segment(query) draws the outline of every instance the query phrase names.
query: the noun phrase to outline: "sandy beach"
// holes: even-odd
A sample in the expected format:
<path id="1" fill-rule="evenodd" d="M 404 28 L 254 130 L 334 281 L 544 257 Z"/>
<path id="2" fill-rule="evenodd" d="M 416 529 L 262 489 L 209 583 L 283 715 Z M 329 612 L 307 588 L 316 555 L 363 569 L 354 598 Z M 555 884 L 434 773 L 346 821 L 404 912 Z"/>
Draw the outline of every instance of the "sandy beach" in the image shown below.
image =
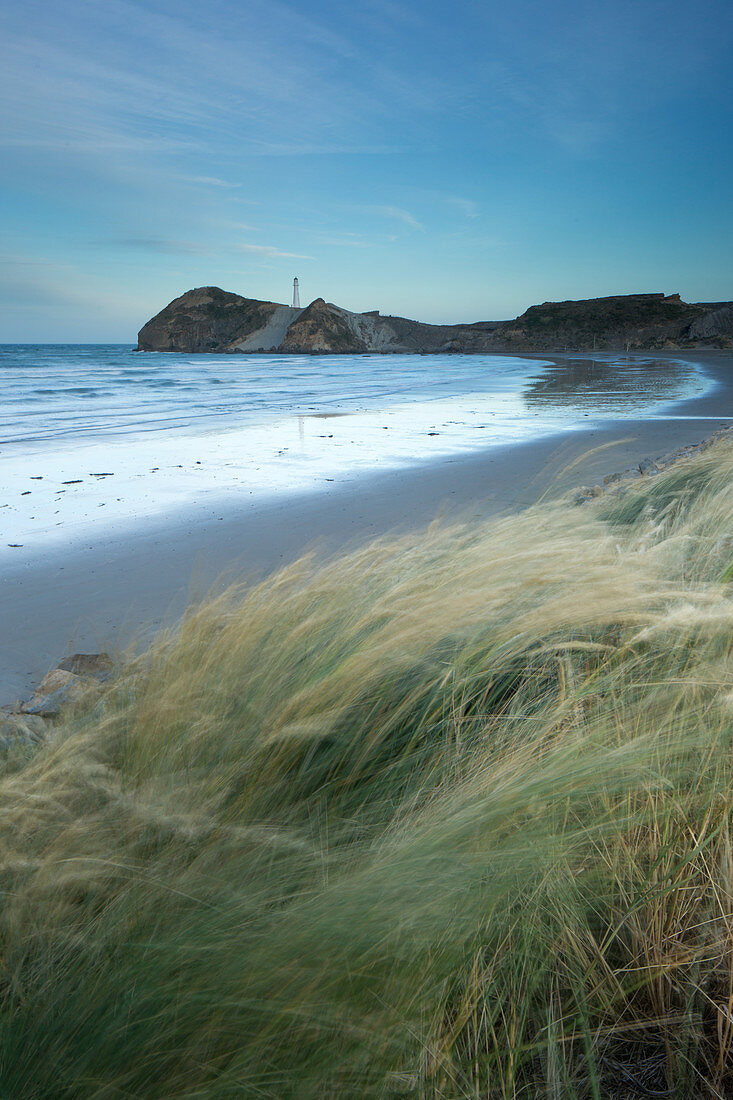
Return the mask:
<path id="1" fill-rule="evenodd" d="M 360 476 L 356 481 L 289 498 L 282 496 L 243 511 L 232 505 L 226 512 L 203 504 L 162 521 L 144 520 L 133 536 L 99 538 L 71 551 L 57 548 L 4 567 L 0 584 L 0 702 L 25 697 L 50 667 L 71 651 L 115 651 L 146 637 L 162 624 L 173 624 L 188 605 L 229 580 L 255 579 L 311 550 L 324 556 L 388 532 L 419 530 L 437 517 L 451 521 L 485 517 L 564 492 L 575 485 L 600 483 L 604 476 L 700 441 L 731 422 L 733 415 L 733 352 L 674 352 L 672 356 L 702 363 L 718 385 L 703 397 L 676 405 L 654 419 L 590 423 L 588 429 L 491 449 L 470 457 L 453 457 L 406 470 Z"/>

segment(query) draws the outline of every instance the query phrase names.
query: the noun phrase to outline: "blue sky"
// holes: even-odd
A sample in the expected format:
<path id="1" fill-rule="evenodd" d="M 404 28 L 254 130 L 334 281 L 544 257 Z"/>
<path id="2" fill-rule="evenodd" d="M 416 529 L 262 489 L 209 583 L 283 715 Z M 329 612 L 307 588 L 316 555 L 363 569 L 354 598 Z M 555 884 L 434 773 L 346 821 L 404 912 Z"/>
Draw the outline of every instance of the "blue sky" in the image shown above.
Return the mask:
<path id="1" fill-rule="evenodd" d="M 304 302 L 320 296 L 355 310 L 375 309 L 438 322 L 512 317 L 535 302 L 639 291 L 680 292 L 687 301 L 733 299 L 733 8 L 728 0 L 603 2 L 384 0 L 287 2 L 283 0 L 175 0 L 27 0 L 0 13 L 2 43 L 0 341 L 133 341 L 139 327 L 172 298 L 194 286 L 213 284 L 252 297 L 286 302 L 296 273 Z"/>

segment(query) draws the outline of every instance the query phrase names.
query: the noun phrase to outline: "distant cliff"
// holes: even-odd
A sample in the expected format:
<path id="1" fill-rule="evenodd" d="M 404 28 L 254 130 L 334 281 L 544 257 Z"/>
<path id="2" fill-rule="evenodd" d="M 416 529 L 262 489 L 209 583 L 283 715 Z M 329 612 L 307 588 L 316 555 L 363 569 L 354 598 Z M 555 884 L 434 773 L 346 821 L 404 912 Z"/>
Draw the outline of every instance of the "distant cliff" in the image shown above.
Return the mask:
<path id="1" fill-rule="evenodd" d="M 584 349 L 597 348 L 618 349 L 622 348 L 653 349 L 699 346 L 730 346 L 733 335 L 733 310 L 720 304 L 687 304 L 677 295 L 642 294 L 545 304 L 531 307 L 514 321 L 502 324 L 500 338 L 505 347 L 521 350 L 561 349 L 565 347 Z"/>
<path id="2" fill-rule="evenodd" d="M 535 305 L 513 321 L 488 321 L 448 326 L 426 324 L 399 317 L 383 316 L 377 311 L 356 314 L 318 298 L 304 309 L 250 299 L 213 287 L 192 289 L 176 299 L 143 326 L 138 336 L 138 351 L 160 351 L 236 353 L 273 350 L 286 353 L 463 352 L 629 349 L 646 350 L 703 347 L 725 348 L 733 346 L 733 303 L 684 303 L 678 295 L 650 294 L 630 295 Z"/>
<path id="3" fill-rule="evenodd" d="M 174 300 L 143 326 L 138 335 L 138 350 L 181 352 L 230 352 L 275 349 L 281 343 L 290 324 L 301 311 L 274 303 L 245 298 L 216 287 L 206 287 L 190 290 Z"/>

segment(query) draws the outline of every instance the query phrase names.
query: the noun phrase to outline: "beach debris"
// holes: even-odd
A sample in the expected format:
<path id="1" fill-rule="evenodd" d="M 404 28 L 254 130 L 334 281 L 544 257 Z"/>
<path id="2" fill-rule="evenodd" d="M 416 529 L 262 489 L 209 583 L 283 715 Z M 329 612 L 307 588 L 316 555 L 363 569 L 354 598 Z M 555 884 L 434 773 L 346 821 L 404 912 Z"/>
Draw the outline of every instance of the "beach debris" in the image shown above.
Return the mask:
<path id="1" fill-rule="evenodd" d="M 90 476 L 97 478 L 104 478 L 114 476 L 114 472 L 99 472 L 97 473 L 90 473 L 89 477 Z"/>
<path id="2" fill-rule="evenodd" d="M 65 485 L 81 484 L 83 481 L 83 479 L 73 479 L 75 480 L 71 480 L 63 481 L 62 484 Z"/>
<path id="3" fill-rule="evenodd" d="M 10 543 L 6 545 L 10 548 L 22 548 L 24 544 L 18 544 Z"/>
<path id="4" fill-rule="evenodd" d="M 28 490 L 21 493 L 22 496 L 29 495 L 31 495 L 31 491 L 29 490 Z"/>

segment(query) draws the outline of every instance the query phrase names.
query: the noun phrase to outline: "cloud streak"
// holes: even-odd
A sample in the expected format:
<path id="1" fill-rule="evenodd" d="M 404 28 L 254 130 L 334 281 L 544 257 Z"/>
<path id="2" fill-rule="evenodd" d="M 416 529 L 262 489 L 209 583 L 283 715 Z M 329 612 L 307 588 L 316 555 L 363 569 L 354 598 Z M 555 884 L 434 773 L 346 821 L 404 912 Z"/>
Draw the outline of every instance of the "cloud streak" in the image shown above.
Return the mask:
<path id="1" fill-rule="evenodd" d="M 467 218 L 474 219 L 480 216 L 480 210 L 479 205 L 475 201 L 458 196 L 451 196 L 446 199 L 447 203 L 455 208 Z"/>
<path id="2" fill-rule="evenodd" d="M 211 176 L 184 176 L 180 177 L 186 182 L 210 186 L 223 189 L 236 189 L 242 186 L 240 183 L 232 182 Z"/>
<path id="3" fill-rule="evenodd" d="M 371 208 L 374 212 L 387 218 L 400 221 L 412 228 L 425 233 L 425 228 L 423 224 L 407 210 L 393 205 L 379 205 Z"/>
<path id="4" fill-rule="evenodd" d="M 178 255 L 193 254 L 200 255 L 211 254 L 212 250 L 209 246 L 190 241 L 149 237 L 127 237 L 94 242 L 103 247 L 115 246 L 167 255 Z"/>
<path id="5" fill-rule="evenodd" d="M 373 152 L 380 147 L 372 120 L 394 108 L 395 95 L 375 98 L 369 80 L 353 79 L 359 48 L 297 9 L 274 0 L 265 5 L 255 0 L 245 6 L 218 4 L 228 18 L 200 21 L 199 10 L 185 0 L 173 11 L 143 6 L 126 0 L 107 0 L 104 7 L 60 1 L 54 6 L 29 0 L 22 19 L 9 11 L 0 21 L 4 42 L 0 89 L 16 107 L 0 121 L 0 139 L 4 144 L 72 152 L 128 148 L 131 142 L 166 152 L 172 147 L 204 150 L 225 140 L 244 153 L 279 156 Z M 221 173 L 189 173 L 180 179 L 224 189 L 240 187 Z M 345 80 L 341 70 L 348 63 L 351 77 Z M 247 43 L 246 60 L 242 55 L 242 43 Z"/>
<path id="6" fill-rule="evenodd" d="M 104 248 L 118 247 L 164 255 L 184 255 L 217 256 L 243 252 L 249 254 L 268 258 L 313 259 L 310 255 L 283 250 L 275 246 L 233 241 L 229 239 L 208 244 L 199 242 L 155 237 L 128 237 L 99 240 L 92 243 Z"/>
<path id="7" fill-rule="evenodd" d="M 281 250 L 276 247 L 246 243 L 240 243 L 233 246 L 238 250 L 246 253 L 263 256 L 269 258 L 282 258 L 305 259 L 311 260 L 315 258 L 308 255 Z"/>

